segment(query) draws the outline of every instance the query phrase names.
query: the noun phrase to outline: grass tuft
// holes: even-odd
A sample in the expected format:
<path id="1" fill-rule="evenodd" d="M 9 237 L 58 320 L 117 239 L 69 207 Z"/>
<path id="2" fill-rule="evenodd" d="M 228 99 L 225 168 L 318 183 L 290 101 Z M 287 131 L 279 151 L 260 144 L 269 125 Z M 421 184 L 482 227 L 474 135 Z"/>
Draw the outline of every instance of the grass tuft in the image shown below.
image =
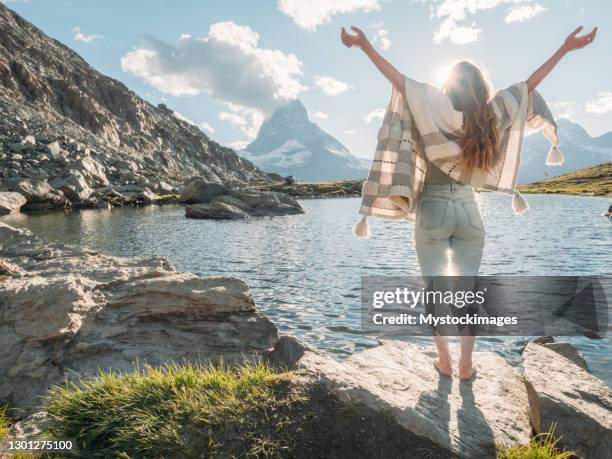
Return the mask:
<path id="1" fill-rule="evenodd" d="M 292 404 L 301 403 L 301 398 L 286 393 L 291 373 L 274 373 L 262 363 L 248 364 L 232 367 L 225 366 L 169 365 L 162 368 L 147 368 L 129 374 L 103 373 L 96 377 L 52 388 L 48 396 L 45 408 L 55 419 L 49 432 L 53 438 L 74 438 L 80 457 L 98 458 L 105 457 L 173 457 L 228 456 L 279 456 L 289 446 L 285 433 L 290 422 L 289 412 Z"/>
<path id="2" fill-rule="evenodd" d="M 498 449 L 498 459 L 569 459 L 574 457 L 573 453 L 559 450 L 557 446 L 559 439 L 555 437 L 554 433 L 555 427 L 553 426 L 550 431 L 533 437 L 529 444 L 509 447 L 502 447 Z"/>
<path id="3" fill-rule="evenodd" d="M 4 439 L 8 434 L 10 423 L 6 413 L 6 407 L 1 407 L 0 405 L 0 440 Z"/>

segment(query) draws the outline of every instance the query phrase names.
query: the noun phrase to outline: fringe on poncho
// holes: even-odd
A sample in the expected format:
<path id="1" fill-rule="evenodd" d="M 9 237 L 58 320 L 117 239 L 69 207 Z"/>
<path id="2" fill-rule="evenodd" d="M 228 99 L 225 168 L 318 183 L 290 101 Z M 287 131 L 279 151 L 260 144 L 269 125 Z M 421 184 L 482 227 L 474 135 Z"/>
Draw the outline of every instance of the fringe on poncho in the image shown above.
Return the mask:
<path id="1" fill-rule="evenodd" d="M 540 129 L 552 145 L 547 157 L 546 165 L 562 165 L 563 157 L 558 148 L 557 126 L 549 109 L 541 95 L 535 91 L 528 94 L 526 82 L 520 82 L 497 92 L 490 102 L 499 119 L 500 141 L 500 154 L 495 166 L 489 171 L 476 169 L 469 173 L 462 169 L 460 141 L 463 136 L 463 113 L 455 110 L 449 97 L 439 89 L 431 85 L 405 77 L 405 96 L 394 87 L 382 124 L 377 135 L 377 147 L 368 177 L 362 188 L 362 200 L 359 212 L 363 217 L 353 230 L 358 237 L 368 237 L 367 216 L 391 219 L 406 219 L 414 221 L 427 172 L 428 163 L 432 163 L 451 178 L 481 190 L 513 194 L 512 207 L 517 214 L 528 210 L 528 203 L 516 189 L 525 127 Z"/>

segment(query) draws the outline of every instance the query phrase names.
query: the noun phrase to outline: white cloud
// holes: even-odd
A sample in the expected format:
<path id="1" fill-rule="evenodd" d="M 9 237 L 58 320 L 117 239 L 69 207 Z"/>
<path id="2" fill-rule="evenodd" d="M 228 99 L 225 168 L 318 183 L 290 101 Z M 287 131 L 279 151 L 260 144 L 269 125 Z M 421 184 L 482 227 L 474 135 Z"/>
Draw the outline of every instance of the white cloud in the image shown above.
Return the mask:
<path id="1" fill-rule="evenodd" d="M 382 120 L 384 117 L 385 113 L 385 109 L 381 108 L 374 110 L 370 112 L 365 116 L 365 120 L 367 123 L 371 123 L 375 120 Z"/>
<path id="2" fill-rule="evenodd" d="M 248 144 L 251 142 L 243 140 L 238 140 L 236 141 L 230 142 L 226 145 L 231 148 L 235 150 L 241 150 L 245 149 Z"/>
<path id="3" fill-rule="evenodd" d="M 482 29 L 478 27 L 475 21 L 468 22 L 470 16 L 475 16 L 481 11 L 493 9 L 505 4 L 511 7 L 505 19 L 507 23 L 527 20 L 543 12 L 545 8 L 531 0 L 445 0 L 441 2 L 437 0 L 427 0 L 430 4 L 432 17 L 442 20 L 434 34 L 434 43 L 440 43 L 446 39 L 457 44 L 464 44 L 477 41 L 480 37 Z"/>
<path id="4" fill-rule="evenodd" d="M 313 117 L 314 118 L 323 120 L 328 118 L 329 117 L 328 114 L 321 111 L 317 111 L 312 115 Z"/>
<path id="5" fill-rule="evenodd" d="M 477 41 L 482 31 L 482 29 L 477 28 L 474 22 L 470 26 L 458 25 L 453 18 L 446 18 L 440 25 L 437 31 L 434 32 L 434 43 L 440 43 L 448 38 L 452 42 L 456 44 L 465 44 Z"/>
<path id="6" fill-rule="evenodd" d="M 278 9 L 287 15 L 299 26 L 305 29 L 314 30 L 320 25 L 329 23 L 334 15 L 345 13 L 360 11 L 367 12 L 380 9 L 381 0 L 282 0 L 278 0 Z"/>
<path id="7" fill-rule="evenodd" d="M 192 120 L 179 112 L 175 111 L 174 110 L 173 114 L 176 118 L 180 120 L 188 123 L 198 128 L 203 131 L 207 131 L 210 133 L 214 133 L 215 131 L 214 129 L 209 123 L 205 122 L 197 123 Z"/>
<path id="8" fill-rule="evenodd" d="M 352 135 L 357 133 L 357 131 L 353 130 L 348 129 L 350 130 L 345 130 L 344 133 L 348 135 Z"/>
<path id="9" fill-rule="evenodd" d="M 350 89 L 354 89 L 354 87 L 347 83 L 340 81 L 328 76 L 315 76 L 315 82 L 317 86 L 321 89 L 324 94 L 331 96 L 335 96 L 340 94 Z"/>
<path id="10" fill-rule="evenodd" d="M 378 43 L 381 49 L 386 50 L 391 46 L 391 42 L 388 36 L 389 34 L 388 30 L 382 28 L 378 30 L 377 31 L 372 41 L 373 45 Z"/>
<path id="11" fill-rule="evenodd" d="M 225 112 L 221 112 L 220 114 L 219 112 L 219 119 L 223 120 L 235 125 L 239 126 L 243 126 L 247 124 L 247 123 L 246 119 L 238 114 L 234 113 Z"/>
<path id="12" fill-rule="evenodd" d="M 123 71 L 142 78 L 145 82 L 161 92 L 177 96 L 207 94 L 229 103 L 268 113 L 282 103 L 296 98 L 303 91 L 308 89 L 300 83 L 302 62 L 293 54 L 286 54 L 278 50 L 258 47 L 259 35 L 248 26 L 240 26 L 232 22 L 213 23 L 206 38 L 196 38 L 183 34 L 176 45 L 167 44 L 153 37 L 148 37 L 149 46 L 129 52 L 120 59 Z"/>
<path id="13" fill-rule="evenodd" d="M 90 43 L 98 39 L 104 39 L 103 35 L 97 34 L 90 34 L 88 35 L 81 32 L 80 27 L 77 26 L 72 29 L 75 34 L 73 37 L 74 40 L 86 43 Z"/>
<path id="14" fill-rule="evenodd" d="M 565 101 L 559 102 L 552 102 L 548 104 L 552 110 L 554 114 L 555 118 L 561 118 L 572 119 L 575 114 L 576 108 L 575 104 L 573 102 Z"/>
<path id="15" fill-rule="evenodd" d="M 233 142 L 229 147 L 236 149 L 241 149 L 255 139 L 265 117 L 261 111 L 242 106 L 229 103 L 226 103 L 230 111 L 219 113 L 219 118 L 236 126 L 246 138 L 244 139 Z M 236 146 L 240 144 L 244 146 Z"/>
<path id="16" fill-rule="evenodd" d="M 590 113 L 599 114 L 604 114 L 612 111 L 612 92 L 606 91 L 599 93 L 597 98 L 593 100 L 586 102 L 585 106 L 585 110 Z"/>
<path id="17" fill-rule="evenodd" d="M 534 4 L 529 4 L 521 6 L 512 7 L 505 18 L 506 23 L 519 22 L 523 22 L 539 14 L 543 13 L 547 9 L 536 3 Z"/>
<path id="18" fill-rule="evenodd" d="M 209 123 L 205 122 L 202 122 L 198 124 L 198 126 L 202 131 L 206 131 L 212 134 L 216 133 L 215 132 L 215 130 Z"/>

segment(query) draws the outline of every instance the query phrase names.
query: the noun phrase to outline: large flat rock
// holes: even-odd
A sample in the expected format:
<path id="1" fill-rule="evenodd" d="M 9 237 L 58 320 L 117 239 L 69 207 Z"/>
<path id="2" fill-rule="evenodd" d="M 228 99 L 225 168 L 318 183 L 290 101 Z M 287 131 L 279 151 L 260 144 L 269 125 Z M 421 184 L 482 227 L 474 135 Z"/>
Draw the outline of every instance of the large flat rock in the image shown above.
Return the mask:
<path id="1" fill-rule="evenodd" d="M 200 277 L 193 274 L 176 272 L 168 260 L 161 257 L 138 257 L 126 258 L 105 256 L 94 251 L 41 241 L 29 232 L 0 223 L 0 317 L 0 404 L 23 409 L 25 413 L 34 411 L 41 402 L 40 398 L 50 386 L 81 375 L 94 375 L 100 370 L 133 371 L 135 365 L 151 364 L 156 366 L 172 362 L 204 362 L 222 359 L 230 362 L 256 356 L 273 346 L 277 340 L 277 330 L 267 317 L 257 311 L 249 288 L 242 280 L 228 277 Z"/>
<path id="2" fill-rule="evenodd" d="M 515 370 L 500 356 L 487 352 L 477 352 L 474 357 L 479 375 L 472 383 L 461 382 L 458 378 L 441 377 L 432 365 L 435 355 L 434 349 L 397 341 L 386 341 L 380 346 L 357 354 L 345 361 L 338 361 L 327 355 L 310 348 L 302 349 L 283 339 L 271 357 L 279 363 L 288 362 L 291 367 L 302 370 L 316 378 L 342 400 L 359 403 L 377 411 L 389 413 L 406 431 L 426 438 L 452 453 L 465 457 L 495 457 L 496 444 L 526 444 L 530 441 L 531 428 L 528 415 L 528 403 L 525 385 Z"/>
<path id="3" fill-rule="evenodd" d="M 530 417 L 535 431 L 539 433 L 546 432 L 555 426 L 555 435 L 560 437 L 560 445 L 575 452 L 581 457 L 590 459 L 609 458 L 612 450 L 612 390 L 602 381 L 568 358 L 554 350 L 538 344 L 529 343 L 523 353 L 523 362 L 530 407 Z"/>

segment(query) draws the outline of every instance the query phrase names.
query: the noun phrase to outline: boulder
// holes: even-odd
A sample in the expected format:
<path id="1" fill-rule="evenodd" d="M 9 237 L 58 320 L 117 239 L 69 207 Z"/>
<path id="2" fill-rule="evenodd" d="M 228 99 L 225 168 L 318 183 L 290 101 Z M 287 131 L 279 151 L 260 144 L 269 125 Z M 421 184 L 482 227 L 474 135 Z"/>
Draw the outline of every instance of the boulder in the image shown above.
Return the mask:
<path id="1" fill-rule="evenodd" d="M 185 183 L 178 201 L 190 204 L 201 203 L 210 203 L 214 197 L 221 195 L 227 194 L 228 192 L 227 188 L 220 183 L 208 181 L 202 177 L 194 177 Z"/>
<path id="2" fill-rule="evenodd" d="M 106 175 L 105 167 L 90 156 L 85 156 L 77 161 L 74 166 L 75 169 L 80 172 L 85 179 L 88 185 L 93 188 L 109 186 L 110 183 Z"/>
<path id="3" fill-rule="evenodd" d="M 276 216 L 281 215 L 304 214 L 303 208 L 296 199 L 284 193 L 240 188 L 231 191 L 230 195 L 245 203 L 250 207 L 249 214 L 252 216 Z"/>
<path id="4" fill-rule="evenodd" d="M 82 174 L 77 171 L 75 171 L 62 178 L 52 182 L 53 187 L 62 191 L 64 194 L 71 202 L 76 203 L 84 201 L 91 195 L 92 191 Z"/>
<path id="5" fill-rule="evenodd" d="M 489 352 L 475 352 L 474 358 L 479 374 L 471 383 L 460 382 L 457 378 L 441 377 L 433 365 L 436 354 L 434 349 L 397 341 L 385 341 L 379 346 L 354 355 L 345 361 L 339 361 L 308 346 L 301 346 L 293 339 L 281 339 L 273 351 L 267 355 L 272 363 L 295 370 L 316 381 L 347 404 L 347 408 L 356 404 L 390 416 L 393 421 L 415 436 L 427 438 L 431 443 L 459 457 L 495 457 L 496 445 L 528 444 L 530 440 L 531 428 L 527 411 L 527 392 L 519 374 L 499 355 Z"/>
<path id="6" fill-rule="evenodd" d="M 160 181 L 155 185 L 154 190 L 156 193 L 163 194 L 171 194 L 175 191 L 173 186 L 164 181 Z"/>
<path id="7" fill-rule="evenodd" d="M 220 202 L 214 202 L 211 204 L 195 204 L 187 206 L 185 215 L 189 218 L 204 219 L 231 220 L 242 219 L 250 216 L 237 207 Z"/>
<path id="8" fill-rule="evenodd" d="M 555 436 L 560 437 L 559 445 L 576 453 L 579 457 L 591 459 L 607 459 L 612 448 L 612 391 L 608 385 L 569 359 L 552 349 L 530 342 L 523 352 L 523 363 L 529 399 L 529 413 L 532 425 L 537 434 L 546 432 L 555 426 Z"/>
<path id="9" fill-rule="evenodd" d="M 249 189 L 239 189 L 230 190 L 229 194 L 216 195 L 209 204 L 198 204 L 190 206 L 186 209 L 186 216 L 191 218 L 214 219 L 238 219 L 248 217 L 276 216 L 298 214 L 304 213 L 300 204 L 293 198 L 283 193 L 273 192 L 267 192 Z"/>
<path id="10" fill-rule="evenodd" d="M 229 362 L 257 356 L 274 346 L 277 339 L 277 330 L 273 323 L 257 310 L 249 288 L 239 279 L 228 277 L 200 277 L 193 274 L 176 272 L 168 260 L 161 257 L 145 257 L 123 258 L 106 256 L 90 250 L 39 241 L 29 232 L 0 223 L 0 257 L 21 270 L 21 275 L 3 278 L 0 288 L 0 404 L 24 410 L 25 414 L 37 411 L 42 396 L 50 386 L 83 376 L 94 375 L 100 370 L 133 371 L 135 366 L 149 364 L 156 366 L 172 362 L 196 362 L 217 361 L 220 357 Z"/>
<path id="11" fill-rule="evenodd" d="M 14 213 L 19 212 L 20 208 L 25 205 L 27 201 L 25 197 L 19 193 L 15 192 L 0 192 L 0 215 Z"/>
<path id="12" fill-rule="evenodd" d="M 55 141 L 45 146 L 45 152 L 49 154 L 51 157 L 55 158 L 59 156 L 61 152 L 61 148 L 59 142 Z"/>
<path id="13" fill-rule="evenodd" d="M 33 179 L 19 181 L 13 190 L 26 198 L 27 202 L 25 206 L 26 209 L 46 209 L 64 206 L 66 202 L 64 195 L 62 191 L 53 189 L 47 182 Z"/>

